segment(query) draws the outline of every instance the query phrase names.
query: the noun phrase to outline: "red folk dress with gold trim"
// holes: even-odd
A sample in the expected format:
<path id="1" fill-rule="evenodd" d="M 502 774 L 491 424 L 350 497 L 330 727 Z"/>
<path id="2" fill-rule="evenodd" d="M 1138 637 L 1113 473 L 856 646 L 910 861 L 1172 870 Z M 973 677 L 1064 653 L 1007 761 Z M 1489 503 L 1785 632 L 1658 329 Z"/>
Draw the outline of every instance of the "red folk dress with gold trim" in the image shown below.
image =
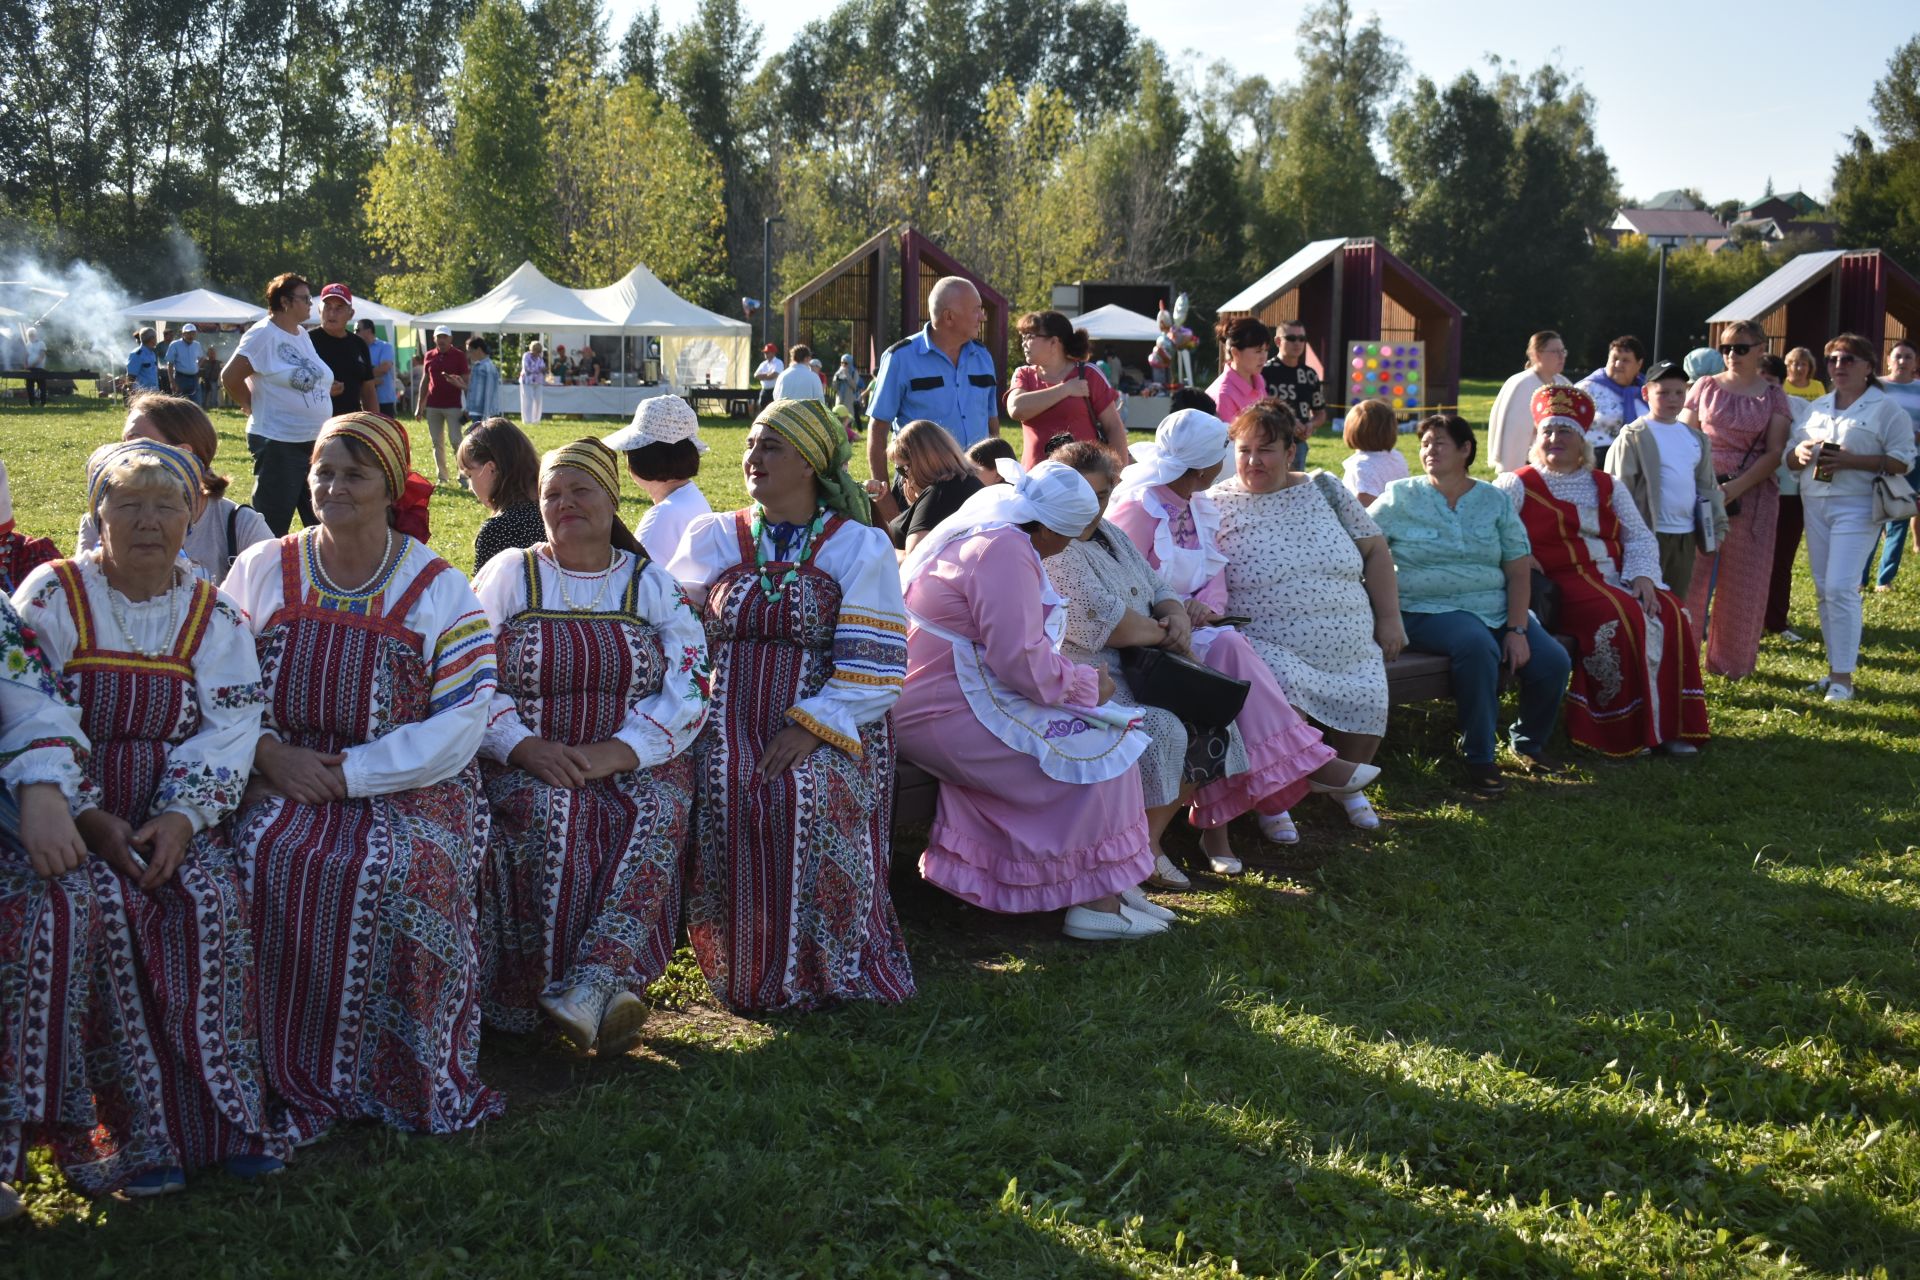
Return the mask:
<path id="1" fill-rule="evenodd" d="M 240 868 L 222 823 L 241 798 L 259 732 L 262 693 L 251 637 L 239 613 L 203 580 L 182 580 L 158 597 L 133 604 L 112 593 L 96 555 L 51 563 L 22 586 L 23 620 L 33 628 L 93 747 L 74 810 L 100 808 L 135 828 L 167 811 L 185 818 L 195 834 L 174 876 L 149 893 L 98 857 L 89 859 L 119 1026 L 101 1023 L 88 1038 L 89 1061 L 121 1065 L 92 1079 L 98 1130 L 81 1163 L 97 1164 L 105 1152 L 138 1145 L 152 1115 L 165 1127 L 169 1155 L 159 1164 L 193 1170 L 241 1154 L 289 1155 L 292 1146 L 270 1105 L 261 1064 L 252 936 Z"/>
<path id="2" fill-rule="evenodd" d="M 1569 476 L 1550 476 L 1529 465 L 1495 481 L 1515 502 L 1541 568 L 1560 589 L 1561 605 L 1556 629 L 1574 636 L 1578 645 L 1566 699 L 1566 725 L 1571 741 L 1611 756 L 1630 756 L 1670 741 L 1704 742 L 1710 734 L 1694 630 L 1677 596 L 1663 587 L 1656 592 L 1658 608 L 1651 618 L 1624 584 L 1641 575 L 1658 582 L 1657 545 L 1630 501 L 1615 503 L 1617 485 L 1608 473 L 1590 470 Z"/>
<path id="3" fill-rule="evenodd" d="M 475 760 L 496 681 L 492 630 L 464 578 L 412 538 L 385 577 L 357 593 L 320 588 L 313 531 L 242 552 L 225 584 L 254 626 L 268 702 L 265 730 L 314 751 L 343 753 L 348 799 L 313 806 L 270 793 L 245 803 L 233 822 L 252 892 L 262 1000 L 263 1046 L 269 1078 L 304 1141 L 340 1120 L 375 1119 L 406 1131 L 450 1133 L 500 1113 L 505 1100 L 479 1080 L 480 991 L 475 897 L 489 824 Z"/>
<path id="4" fill-rule="evenodd" d="M 688 838 L 694 790 L 693 744 L 707 716 L 705 629 L 673 580 L 658 566 L 616 549 L 605 574 L 566 575 L 543 546 L 497 557 L 475 577 L 475 592 L 495 629 L 500 681 L 482 751 L 482 768 L 492 821 L 481 913 L 487 974 L 484 1007 L 487 1023 L 524 1034 L 542 1024 L 537 998 L 579 987 L 640 995 L 664 973 L 672 957 L 679 922 L 681 858 Z M 578 747 L 619 739 L 633 751 L 638 766 L 571 788 L 557 787 L 507 762 L 512 750 L 530 736 Z M 593 598 L 576 608 L 574 596 Z"/>
<path id="5" fill-rule="evenodd" d="M 888 710 L 899 696 L 904 676 L 906 622 L 895 553 L 884 532 L 834 516 L 778 546 L 779 530 L 767 531 L 756 545 L 747 511 L 702 516 L 690 526 L 673 567 L 683 581 L 711 588 L 704 611 L 713 672 L 713 711 L 700 743 L 696 838 L 687 880 L 689 938 L 711 987 L 727 1004 L 740 1009 L 808 1008 L 841 999 L 906 1000 L 916 991 L 888 885 L 895 754 Z M 823 741 L 785 774 L 763 782 L 756 772 L 768 742 L 791 723 L 805 726 Z"/>

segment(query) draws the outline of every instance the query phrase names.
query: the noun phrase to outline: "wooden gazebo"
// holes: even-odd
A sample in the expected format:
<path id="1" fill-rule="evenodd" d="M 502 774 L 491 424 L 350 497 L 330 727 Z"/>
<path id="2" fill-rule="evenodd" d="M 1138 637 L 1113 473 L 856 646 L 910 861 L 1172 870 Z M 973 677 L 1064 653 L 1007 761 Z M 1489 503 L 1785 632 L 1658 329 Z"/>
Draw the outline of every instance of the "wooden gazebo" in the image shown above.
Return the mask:
<path id="1" fill-rule="evenodd" d="M 1884 354 L 1894 341 L 1920 334 L 1920 282 L 1882 250 L 1823 250 L 1798 255 L 1709 317 L 1711 339 L 1721 340 L 1721 325 L 1752 319 L 1764 328 L 1771 354 L 1781 355 L 1799 346 L 1818 352 L 1830 338 L 1845 331 L 1860 334 Z"/>
<path id="2" fill-rule="evenodd" d="M 975 285 L 988 312 L 981 339 L 993 354 L 1000 385 L 1007 385 L 1009 310 L 1006 298 L 926 235 L 909 224 L 883 230 L 782 300 L 788 343 L 804 342 L 819 353 L 821 346 L 852 351 L 864 374 L 872 375 L 884 350 L 900 337 L 916 332 L 927 319 L 927 299 L 934 283 L 943 276 L 961 276 Z M 887 306 L 889 297 L 898 297 L 898 309 Z"/>
<path id="3" fill-rule="evenodd" d="M 1344 409 L 1346 396 L 1343 373 L 1350 343 L 1425 343 L 1427 376 L 1423 407 L 1433 409 L 1457 405 L 1460 385 L 1463 309 L 1373 238 L 1334 238 L 1311 243 L 1219 307 L 1218 316 L 1225 321 L 1252 314 L 1270 326 L 1296 320 L 1307 328 L 1310 364 L 1324 377 L 1330 411 Z"/>

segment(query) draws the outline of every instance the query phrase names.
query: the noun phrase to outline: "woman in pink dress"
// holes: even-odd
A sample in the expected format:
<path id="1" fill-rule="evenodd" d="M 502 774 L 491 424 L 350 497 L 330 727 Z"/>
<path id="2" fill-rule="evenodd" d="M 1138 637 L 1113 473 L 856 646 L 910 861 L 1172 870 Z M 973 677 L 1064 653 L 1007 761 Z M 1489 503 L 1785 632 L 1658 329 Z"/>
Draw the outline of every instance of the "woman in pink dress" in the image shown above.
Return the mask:
<path id="1" fill-rule="evenodd" d="M 1246 408 L 1266 397 L 1267 389 L 1261 370 L 1272 341 L 1272 331 L 1262 322 L 1250 316 L 1219 325 L 1218 335 L 1226 351 L 1226 366 L 1206 391 L 1214 400 L 1218 415 L 1223 421 L 1230 421 Z"/>
<path id="2" fill-rule="evenodd" d="M 940 780 L 938 807 L 920 869 L 927 880 L 975 906 L 1004 913 L 1066 910 L 1065 933 L 1083 939 L 1139 938 L 1164 931 L 1172 914 L 1145 899 L 1136 888 L 1152 872 L 1153 860 L 1137 761 L 1147 744 L 1125 709 L 1105 706 L 1115 689 L 1105 669 L 1071 662 L 1057 652 L 1065 604 L 1048 583 L 1041 557 L 1059 552 L 1098 518 L 1099 502 L 1084 477 L 1060 463 L 1045 462 L 1011 484 L 985 487 L 919 545 L 901 570 L 910 622 L 906 687 L 893 712 L 901 753 Z"/>
<path id="3" fill-rule="evenodd" d="M 1226 608 L 1226 557 L 1218 548 L 1220 513 L 1205 490 L 1216 480 L 1232 448 L 1226 423 L 1200 410 L 1181 410 L 1163 418 L 1152 444 L 1135 446 L 1136 462 L 1125 470 L 1110 502 L 1108 520 L 1126 533 L 1170 587 L 1185 600 L 1194 631 L 1192 651 L 1204 664 L 1252 685 L 1237 723 L 1253 768 L 1197 788 L 1189 818 L 1203 830 L 1201 846 L 1215 872 L 1232 875 L 1242 868 L 1228 846 L 1226 824 L 1250 809 L 1260 814 L 1260 830 L 1272 841 L 1289 844 L 1298 838 L 1288 810 L 1310 791 L 1341 795 L 1359 791 L 1380 776 L 1378 767 L 1342 760 L 1294 709 L 1269 668 L 1238 631 L 1216 625 Z"/>
<path id="4" fill-rule="evenodd" d="M 1707 671 L 1729 678 L 1743 678 L 1755 668 L 1770 587 L 1773 547 L 1779 515 L 1778 468 L 1792 418 L 1784 391 L 1767 382 L 1760 371 L 1768 340 L 1753 321 L 1737 321 L 1722 328 L 1719 351 L 1726 361 L 1726 371 L 1697 380 L 1689 390 L 1681 420 L 1701 428 L 1709 441 L 1731 524 L 1717 552 L 1699 554 L 1687 602 L 1688 611 L 1706 639 Z"/>

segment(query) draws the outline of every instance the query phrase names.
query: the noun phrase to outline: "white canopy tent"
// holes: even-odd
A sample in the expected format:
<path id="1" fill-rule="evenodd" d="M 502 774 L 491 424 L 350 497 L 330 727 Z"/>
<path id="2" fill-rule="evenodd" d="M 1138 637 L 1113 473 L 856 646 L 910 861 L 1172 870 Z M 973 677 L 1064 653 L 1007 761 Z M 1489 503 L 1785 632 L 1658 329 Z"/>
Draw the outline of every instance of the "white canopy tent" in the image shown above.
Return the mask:
<path id="1" fill-rule="evenodd" d="M 538 332 L 558 338 L 578 334 L 658 338 L 662 384 L 650 387 L 547 387 L 545 412 L 630 412 L 642 398 L 705 384 L 725 385 L 745 378 L 751 366 L 751 325 L 703 309 L 675 294 L 642 265 L 615 283 L 598 289 L 573 290 L 551 280 L 527 261 L 493 289 L 469 303 L 414 317 L 411 323 L 425 330 L 440 325 L 467 332 Z M 503 369 L 501 408 L 518 411 L 519 401 L 517 382 Z"/>
<path id="2" fill-rule="evenodd" d="M 1153 342 L 1159 337 L 1158 323 L 1153 319 L 1115 304 L 1109 304 L 1072 319 L 1074 327 L 1084 329 L 1089 337 L 1097 341 L 1120 341 Z"/>
<path id="3" fill-rule="evenodd" d="M 250 325 L 266 317 L 268 313 L 264 307 L 244 302 L 204 288 L 195 289 L 131 306 L 121 312 L 125 318 L 134 322 L 209 325 Z"/>

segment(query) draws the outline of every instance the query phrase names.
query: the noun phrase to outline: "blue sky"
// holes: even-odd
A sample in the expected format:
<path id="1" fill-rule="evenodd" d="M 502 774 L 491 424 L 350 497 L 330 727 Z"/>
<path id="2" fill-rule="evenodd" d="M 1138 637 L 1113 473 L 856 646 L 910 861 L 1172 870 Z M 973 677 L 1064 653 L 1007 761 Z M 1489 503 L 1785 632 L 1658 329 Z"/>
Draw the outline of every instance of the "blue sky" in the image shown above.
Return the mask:
<path id="1" fill-rule="evenodd" d="M 1356 0 L 1359 14 L 1374 13 L 1401 42 L 1413 72 L 1444 81 L 1467 69 L 1482 69 L 1490 51 L 1527 70 L 1553 57 L 1581 78 L 1598 101 L 1597 131 L 1627 195 L 1644 197 L 1670 187 L 1697 186 L 1712 200 L 1757 198 L 1770 176 L 1778 191 L 1802 188 L 1823 199 L 1830 189 L 1833 159 L 1853 127 L 1870 125 L 1869 95 L 1893 50 L 1920 30 L 1920 6 L 1883 0 L 1853 0 L 1832 9 L 1780 0 L 1725 0 L 1721 3 L 1574 5 L 1500 0 L 1442 3 L 1435 0 Z M 1290 81 L 1297 72 L 1293 45 L 1299 5 L 1280 0 L 1126 0 L 1134 26 L 1177 58 L 1194 49 L 1205 63 L 1223 57 L 1243 73 Z M 779 49 L 794 26 L 835 7 L 826 0 L 743 0 L 744 7 L 765 29 L 764 46 Z M 610 28 L 616 39 L 642 0 L 609 0 Z M 689 6 L 671 0 L 660 7 L 670 29 Z M 1730 117 L 1738 127 L 1721 131 L 1710 124 Z"/>

